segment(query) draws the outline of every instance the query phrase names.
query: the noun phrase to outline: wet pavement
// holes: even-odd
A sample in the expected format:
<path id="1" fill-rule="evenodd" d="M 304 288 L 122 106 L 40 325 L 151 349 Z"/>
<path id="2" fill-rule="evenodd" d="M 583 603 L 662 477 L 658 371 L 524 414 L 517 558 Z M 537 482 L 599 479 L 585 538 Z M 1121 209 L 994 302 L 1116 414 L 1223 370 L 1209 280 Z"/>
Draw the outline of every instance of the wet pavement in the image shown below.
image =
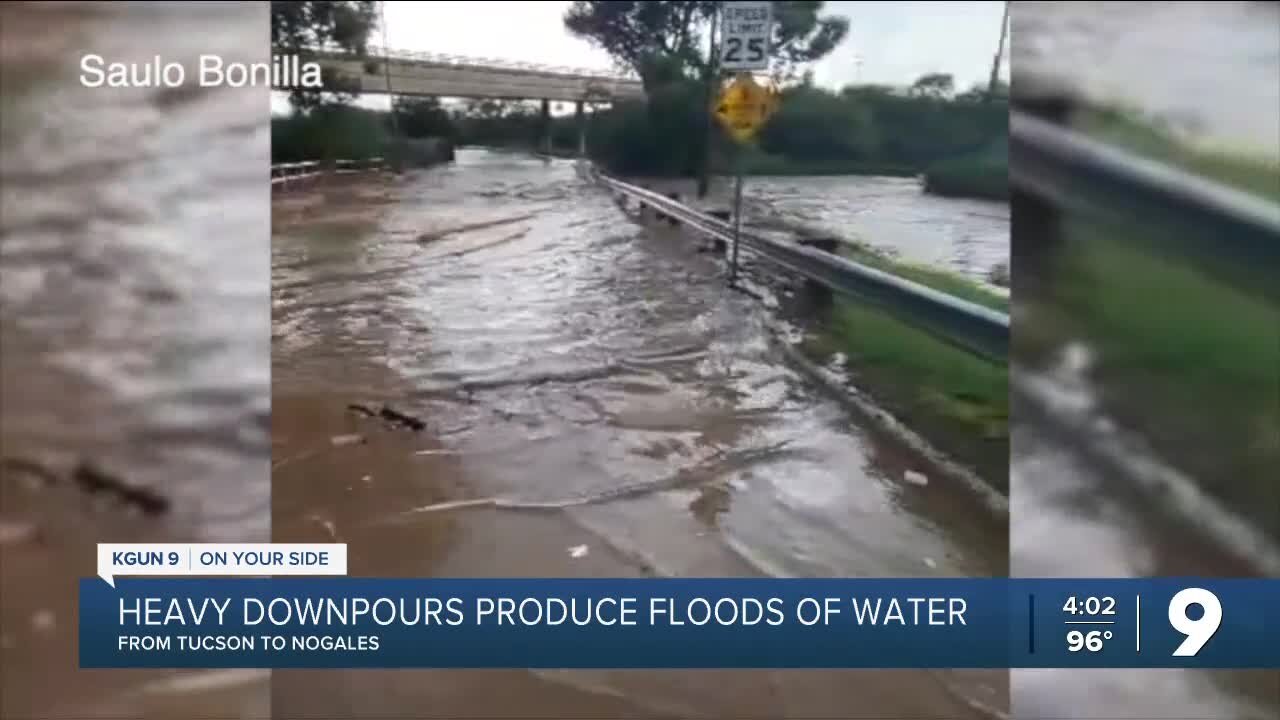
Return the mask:
<path id="1" fill-rule="evenodd" d="M 223 3 L 211 8 L 184 3 L 9 3 L 0 8 L 0 432 L 0 715 L 6 718 L 187 717 L 263 716 L 268 713 L 267 672 L 187 673 L 76 670 L 77 578 L 94 575 L 95 542 L 266 540 L 269 534 L 268 250 L 269 201 L 262 187 L 270 159 L 266 90 L 84 88 L 77 79 L 80 55 L 92 51 L 117 61 L 149 61 L 154 54 L 189 64 L 201 50 L 247 61 L 265 60 L 268 15 L 260 3 Z"/>
<path id="2" fill-rule="evenodd" d="M 465 149 L 456 164 L 404 177 L 278 196 L 273 248 L 273 539 L 348 542 L 352 574 L 403 576 L 986 576 L 1007 574 L 1007 521 L 990 516 L 967 491 L 937 478 L 923 486 L 903 480 L 906 471 L 932 472 L 907 450 L 862 426 L 785 361 L 759 302 L 725 287 L 723 266 L 677 229 L 632 224 L 607 195 L 579 179 L 571 163 Z M 274 710 L 296 717 L 470 717 L 874 717 L 963 718 L 1007 705 L 1005 672 L 464 672 L 276 671 L 272 681 Z M 348 404 L 389 405 L 426 423 L 419 433 L 353 412 Z"/>

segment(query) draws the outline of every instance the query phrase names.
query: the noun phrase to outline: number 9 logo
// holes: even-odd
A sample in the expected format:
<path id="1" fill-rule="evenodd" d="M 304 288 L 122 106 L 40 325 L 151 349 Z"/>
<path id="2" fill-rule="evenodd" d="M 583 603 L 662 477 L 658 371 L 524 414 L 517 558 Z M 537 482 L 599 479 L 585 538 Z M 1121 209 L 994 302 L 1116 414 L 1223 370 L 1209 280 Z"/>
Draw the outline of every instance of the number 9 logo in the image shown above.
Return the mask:
<path id="1" fill-rule="evenodd" d="M 1168 610 L 1168 619 L 1173 628 L 1187 637 L 1174 651 L 1172 656 L 1181 657 L 1194 657 L 1216 633 L 1222 620 L 1222 607 L 1216 595 L 1207 590 L 1199 588 L 1187 588 L 1179 592 L 1171 599 Z M 1195 620 L 1188 616 L 1187 611 L 1191 605 L 1200 605 L 1203 610 L 1203 616 Z"/>

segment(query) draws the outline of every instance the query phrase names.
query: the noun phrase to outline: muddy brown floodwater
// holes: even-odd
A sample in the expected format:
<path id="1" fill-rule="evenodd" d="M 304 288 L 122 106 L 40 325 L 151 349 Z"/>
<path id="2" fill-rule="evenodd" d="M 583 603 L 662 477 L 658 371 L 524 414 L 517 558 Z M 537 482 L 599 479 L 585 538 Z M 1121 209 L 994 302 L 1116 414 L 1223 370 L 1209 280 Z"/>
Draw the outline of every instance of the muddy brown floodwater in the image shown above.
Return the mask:
<path id="1" fill-rule="evenodd" d="M 276 194 L 273 245 L 273 539 L 348 542 L 351 574 L 389 576 L 990 576 L 1007 574 L 1007 523 L 941 479 L 921 487 L 902 481 L 905 470 L 929 470 L 908 452 L 860 426 L 787 364 L 770 337 L 764 310 L 754 299 L 726 289 L 722 265 L 676 229 L 634 225 L 606 195 L 578 178 L 572 163 L 466 149 L 454 164 L 393 179 L 372 177 Z M 273 672 L 273 708 L 287 717 L 548 718 L 961 718 L 998 716 L 1008 703 L 1006 672 L 376 671 Z M 426 421 L 419 433 L 349 411 L 351 403 L 388 406 Z"/>
<path id="2" fill-rule="evenodd" d="M 264 3 L 5 3 L 0 10 L 0 464 L 0 716 L 7 719 L 123 717 L 264 717 L 269 714 L 268 672 L 184 672 L 79 670 L 76 644 L 78 577 L 94 577 L 95 542 L 267 541 L 269 534 L 269 201 L 262 187 L 270 157 L 267 88 L 88 88 L 77 77 L 83 52 L 122 62 L 149 62 L 154 55 L 185 64 L 192 78 L 197 54 L 210 53 L 241 62 L 266 62 L 269 17 Z M 74 471 L 82 462 L 94 468 L 92 475 Z"/>

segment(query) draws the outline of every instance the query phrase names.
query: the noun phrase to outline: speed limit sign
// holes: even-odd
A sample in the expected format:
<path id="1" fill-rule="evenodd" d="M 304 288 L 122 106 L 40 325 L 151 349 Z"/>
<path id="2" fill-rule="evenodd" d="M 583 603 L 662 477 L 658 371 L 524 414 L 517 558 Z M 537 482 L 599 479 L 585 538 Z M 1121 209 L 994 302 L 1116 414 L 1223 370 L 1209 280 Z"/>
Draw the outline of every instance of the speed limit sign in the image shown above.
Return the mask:
<path id="1" fill-rule="evenodd" d="M 772 2 L 724 2 L 722 13 L 722 38 L 720 53 L 720 65 L 722 69 L 734 71 L 768 70 L 772 34 Z"/>

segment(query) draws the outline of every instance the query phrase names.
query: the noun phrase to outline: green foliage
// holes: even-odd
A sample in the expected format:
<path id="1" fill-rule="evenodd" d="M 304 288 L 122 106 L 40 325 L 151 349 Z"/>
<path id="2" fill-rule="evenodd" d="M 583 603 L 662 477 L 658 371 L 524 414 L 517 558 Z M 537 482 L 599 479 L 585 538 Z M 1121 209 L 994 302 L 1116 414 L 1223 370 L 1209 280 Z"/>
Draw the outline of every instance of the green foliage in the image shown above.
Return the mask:
<path id="1" fill-rule="evenodd" d="M 1008 314 L 1010 308 L 1009 298 L 977 283 L 965 276 L 937 267 L 912 263 L 893 258 L 864 245 L 845 242 L 841 246 L 841 255 L 853 261 L 920 284 L 958 298 Z"/>
<path id="2" fill-rule="evenodd" d="M 1276 369 L 1280 346 L 1280 309 L 1265 297 L 1207 273 L 1199 266 L 1161 248 L 1178 230 L 1148 224 L 1101 225 L 1073 219 L 1067 226 L 1068 240 L 1056 265 L 1050 296 L 1030 306 L 1028 320 L 1019 325 L 1018 340 L 1039 357 L 1051 357 L 1047 350 L 1071 341 L 1086 340 L 1099 352 L 1094 376 L 1104 408 L 1125 426 L 1142 433 L 1155 450 L 1202 483 L 1206 489 L 1280 539 L 1280 488 L 1275 471 L 1280 464 L 1280 377 Z"/>
<path id="3" fill-rule="evenodd" d="M 410 138 L 456 138 L 459 130 L 450 115 L 442 106 L 438 98 L 430 97 L 404 97 L 398 96 L 393 99 L 392 112 L 396 130 L 401 134 Z"/>
<path id="4" fill-rule="evenodd" d="M 272 52 L 279 54 L 298 54 L 310 48 L 339 48 L 361 56 L 365 55 L 368 35 L 375 25 L 377 3 L 372 0 L 334 1 L 286 1 L 272 0 L 271 12 Z M 350 100 L 351 91 L 330 72 L 324 71 L 322 75 L 326 91 L 298 87 L 291 92 L 291 101 L 296 109 L 315 109 L 325 102 L 325 91 L 341 101 Z"/>
<path id="5" fill-rule="evenodd" d="M 647 89 L 662 86 L 679 77 L 707 78 L 712 66 L 707 39 L 718 3 L 703 1 L 672 1 L 576 0 L 566 12 L 563 22 L 569 31 L 603 49 L 620 64 L 632 69 L 642 78 Z M 832 51 L 847 35 L 849 24 L 846 18 L 820 16 L 825 2 L 807 0 L 774 2 L 773 73 L 779 79 L 793 77 L 800 65 L 820 59 Z"/>
<path id="6" fill-rule="evenodd" d="M 451 159 L 453 138 L 450 132 L 453 126 L 446 113 L 443 125 L 410 125 L 408 135 L 402 123 L 399 133 L 393 132 L 391 113 L 365 109 L 331 102 L 306 112 L 296 112 L 289 116 L 272 118 L 272 162 L 331 161 L 341 159 L 357 160 L 382 157 L 399 165 L 423 167 Z M 415 103 L 415 107 L 432 108 L 432 103 Z M 434 113 L 423 113 L 435 119 Z"/>
<path id="7" fill-rule="evenodd" d="M 272 162 L 330 161 L 340 159 L 364 159 L 385 156 L 390 142 L 387 113 L 336 104 L 321 105 L 307 113 L 296 112 L 289 116 L 272 118 Z"/>
<path id="8" fill-rule="evenodd" d="M 515 101 L 483 100 L 470 102 L 466 107 L 452 115 L 452 120 L 459 143 L 472 145 L 536 147 L 543 127 L 543 121 L 539 104 Z"/>
<path id="9" fill-rule="evenodd" d="M 803 84 L 785 90 L 780 109 L 761 132 L 756 145 L 736 149 L 716 125 L 713 137 L 713 164 L 726 173 L 732 169 L 731 159 L 742 162 L 745 172 L 756 174 L 852 174 L 927 175 L 929 191 L 945 194 L 997 198 L 1007 198 L 1008 99 L 974 90 L 948 99 L 931 93 L 903 92 L 880 86 L 850 86 L 837 93 Z M 679 80 L 652 90 L 648 103 L 621 103 L 593 118 L 588 146 L 591 156 L 614 173 L 651 176 L 692 175 L 704 147 L 706 115 L 703 86 L 694 80 Z"/>
<path id="10" fill-rule="evenodd" d="M 875 400 L 947 453 L 975 468 L 990 485 L 1006 493 L 1008 488 L 1008 367 L 987 362 L 870 306 L 838 298 L 822 335 L 808 345 L 808 352 L 823 356 L 838 351 L 845 355 L 845 364 L 859 387 L 875 396 Z"/>
<path id="11" fill-rule="evenodd" d="M 925 191 L 943 196 L 964 196 L 1003 200 L 1009 199 L 1008 170 L 1008 144 L 1006 136 L 981 151 L 946 159 L 930 166 L 925 174 Z"/>
<path id="12" fill-rule="evenodd" d="M 765 152 L 779 155 L 798 162 L 827 161 L 838 160 L 850 163 L 893 162 L 890 158 L 880 157 L 881 133 L 876 124 L 872 104 L 850 101 L 846 98 L 817 88 L 801 86 L 785 92 L 778 112 L 763 130 L 759 140 L 760 148 Z"/>
<path id="13" fill-rule="evenodd" d="M 952 75 L 939 73 L 929 73 L 918 78 L 911 87 L 910 91 L 913 95 L 937 98 L 950 98 L 954 92 L 954 80 Z"/>

